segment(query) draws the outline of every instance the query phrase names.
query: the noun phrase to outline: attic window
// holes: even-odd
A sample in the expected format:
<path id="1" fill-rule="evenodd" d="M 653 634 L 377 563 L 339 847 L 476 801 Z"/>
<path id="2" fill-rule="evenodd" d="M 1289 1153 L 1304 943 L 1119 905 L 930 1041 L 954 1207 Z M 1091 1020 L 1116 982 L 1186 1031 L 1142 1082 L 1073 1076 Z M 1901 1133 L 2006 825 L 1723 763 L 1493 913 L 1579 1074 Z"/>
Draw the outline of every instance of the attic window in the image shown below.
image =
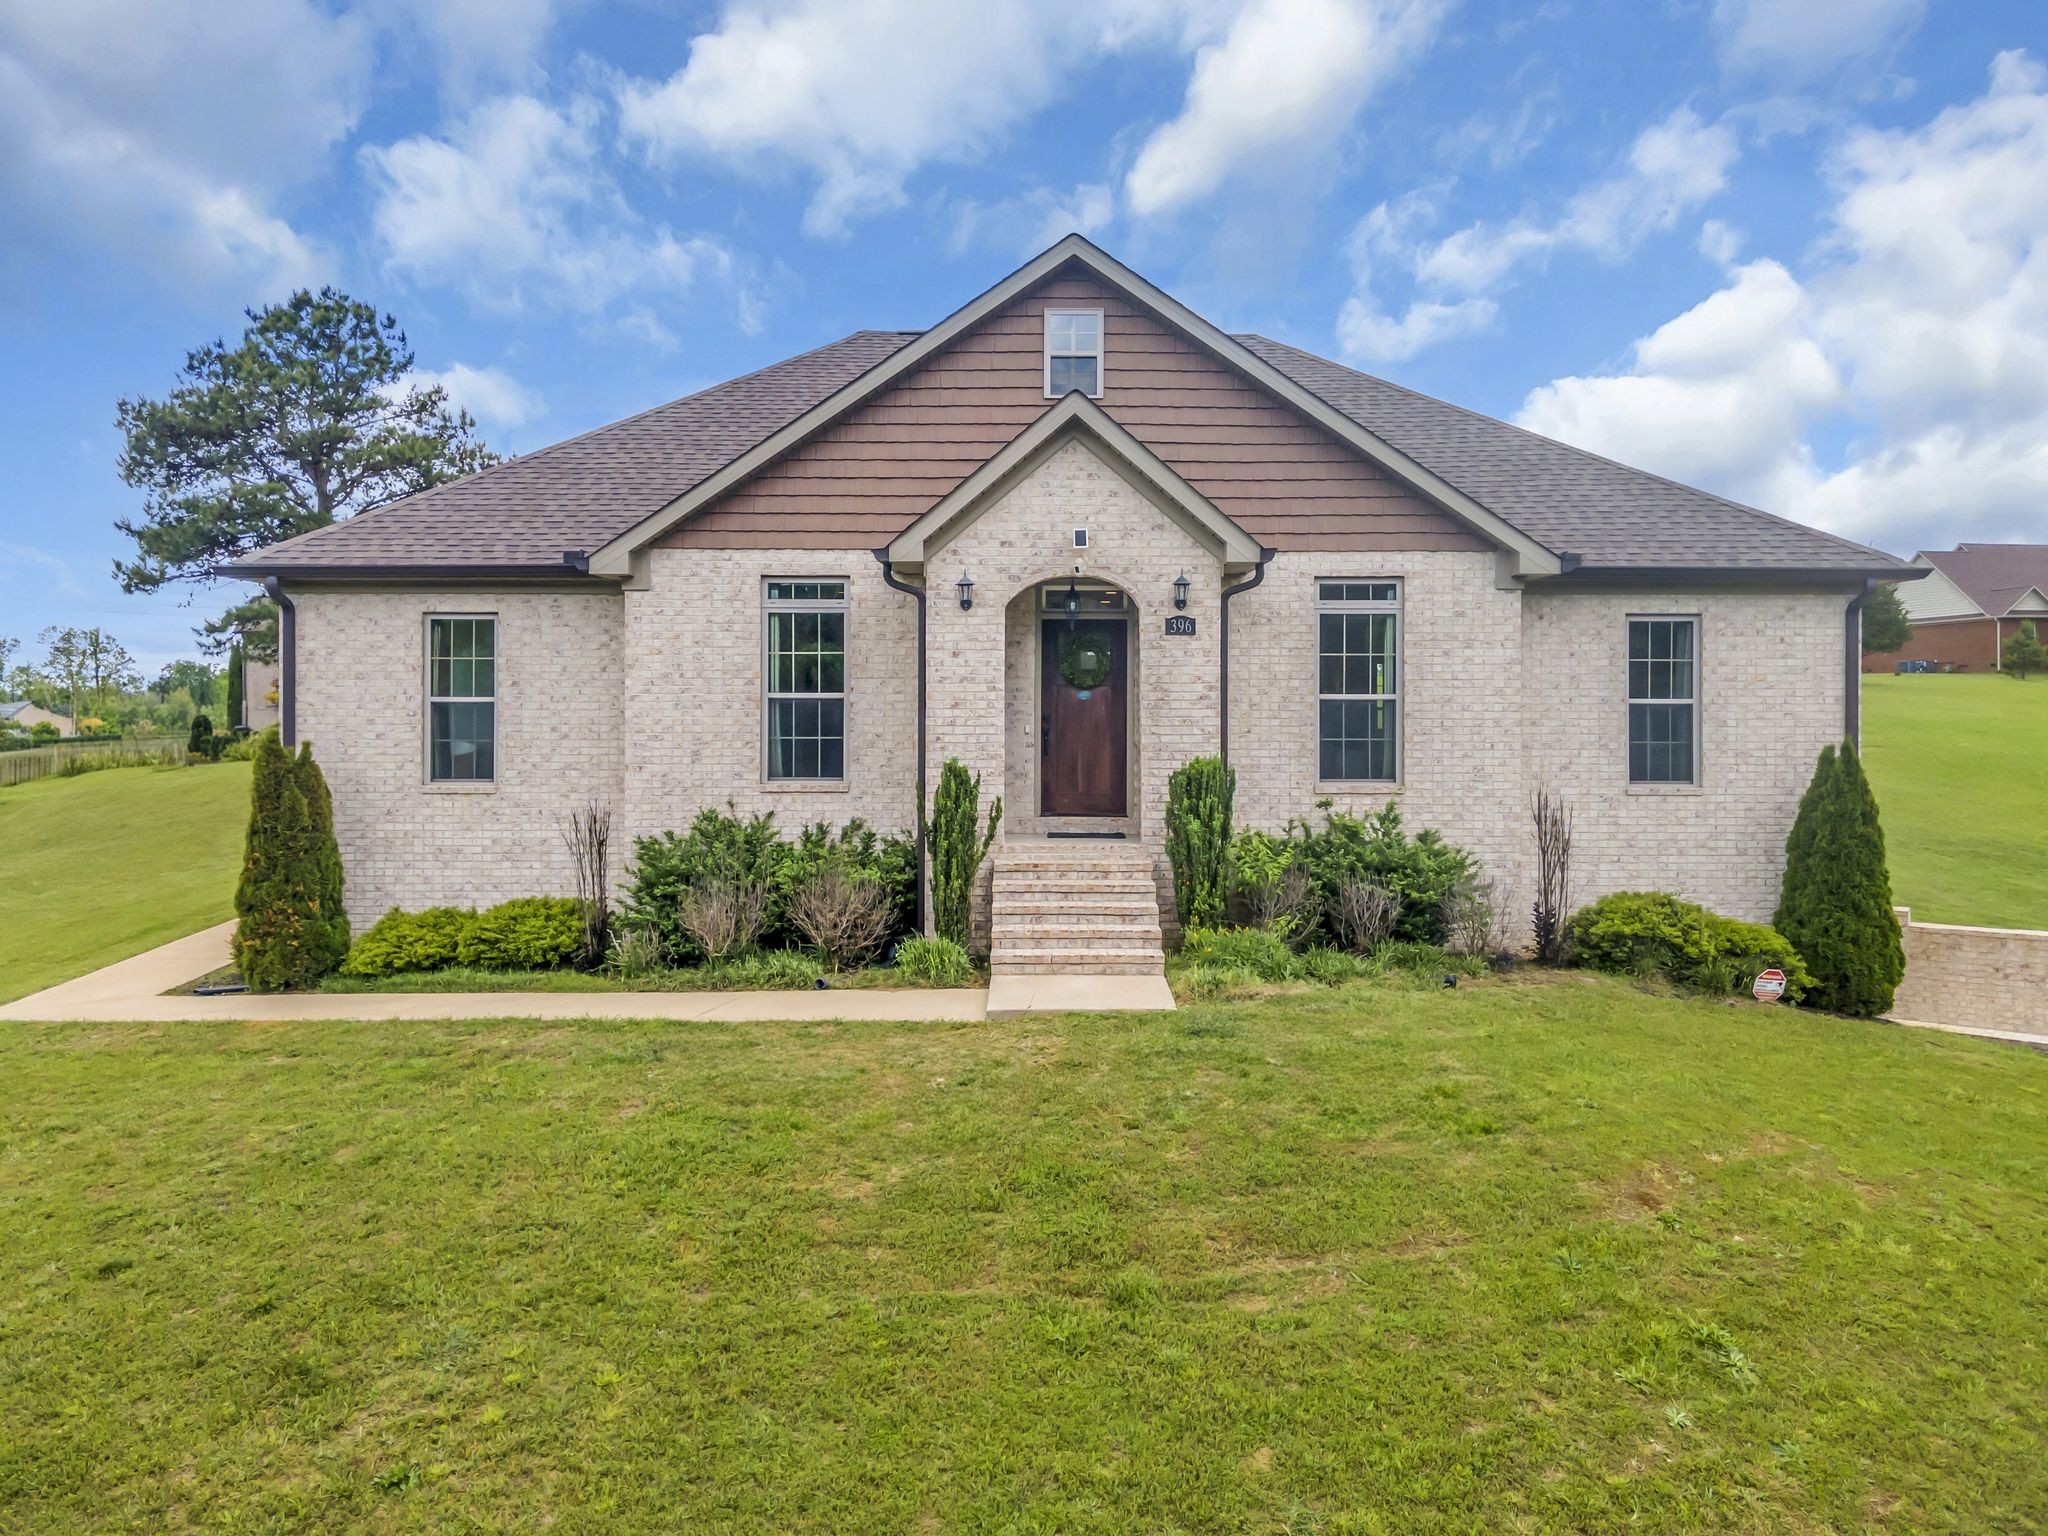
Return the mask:
<path id="1" fill-rule="evenodd" d="M 1057 398 L 1077 389 L 1095 398 L 1102 394 L 1103 315 L 1101 310 L 1045 310 L 1045 388 L 1047 396 Z"/>

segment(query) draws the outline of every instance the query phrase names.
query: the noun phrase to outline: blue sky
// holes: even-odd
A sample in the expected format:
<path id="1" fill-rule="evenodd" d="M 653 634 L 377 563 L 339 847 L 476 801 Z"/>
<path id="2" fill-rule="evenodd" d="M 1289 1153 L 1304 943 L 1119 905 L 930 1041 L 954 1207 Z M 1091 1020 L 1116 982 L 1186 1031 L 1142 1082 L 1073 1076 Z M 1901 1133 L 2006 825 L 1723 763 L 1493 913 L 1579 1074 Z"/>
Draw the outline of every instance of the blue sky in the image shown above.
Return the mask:
<path id="1" fill-rule="evenodd" d="M 153 666 L 192 649 L 191 626 L 226 596 L 123 598 L 108 573 L 137 500 L 116 477 L 115 401 L 169 389 L 186 348 L 239 330 L 241 309 L 326 281 L 388 309 L 498 450 L 523 452 L 859 328 L 927 325 L 1068 229 L 1077 227 L 1220 324 L 1270 334 L 1447 398 L 1902 553 L 1973 538 L 2048 540 L 2048 14 L 2037 0 L 1638 0 L 1103 0 L 1081 7 L 1008 0 L 762 0 L 697 7 L 568 0 L 0 0 L 0 632 L 29 640 L 46 623 L 102 623 Z"/>

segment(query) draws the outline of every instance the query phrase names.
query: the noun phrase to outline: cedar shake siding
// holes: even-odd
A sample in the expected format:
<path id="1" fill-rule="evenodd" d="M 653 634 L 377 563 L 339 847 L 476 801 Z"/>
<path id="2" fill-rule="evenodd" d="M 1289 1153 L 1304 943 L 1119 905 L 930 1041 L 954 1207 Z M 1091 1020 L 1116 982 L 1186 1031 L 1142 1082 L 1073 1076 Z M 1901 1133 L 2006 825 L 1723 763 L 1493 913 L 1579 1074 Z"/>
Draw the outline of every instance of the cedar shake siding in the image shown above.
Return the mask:
<path id="1" fill-rule="evenodd" d="M 1090 276 L 1062 273 L 1001 310 L 911 373 L 659 541 L 663 547 L 808 547 L 867 549 L 886 543 L 1031 424 L 1049 405 L 1043 382 L 1043 311 L 1049 307 L 1101 308 L 1105 335 L 1101 407 L 1258 541 L 1277 548 L 1491 551 L 1489 542 L 1220 363 L 1210 352 L 1164 325 L 1136 303 Z"/>

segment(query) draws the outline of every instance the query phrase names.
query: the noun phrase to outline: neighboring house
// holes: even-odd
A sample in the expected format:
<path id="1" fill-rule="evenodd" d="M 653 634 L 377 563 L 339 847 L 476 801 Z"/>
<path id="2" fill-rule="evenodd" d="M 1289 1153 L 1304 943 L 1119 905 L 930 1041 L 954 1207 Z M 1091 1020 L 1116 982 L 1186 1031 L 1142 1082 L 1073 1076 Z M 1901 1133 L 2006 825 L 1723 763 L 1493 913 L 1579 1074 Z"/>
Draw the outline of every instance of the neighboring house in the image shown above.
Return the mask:
<path id="1" fill-rule="evenodd" d="M 574 889 L 560 824 L 593 797 L 617 809 L 622 839 L 684 826 L 705 806 L 772 812 L 787 830 L 817 820 L 911 829 L 920 781 L 957 756 L 1005 800 L 1004 838 L 1121 832 L 1165 881 L 1162 821 L 1170 772 L 1193 756 L 1228 752 L 1242 827 L 1398 803 L 1411 830 L 1432 827 L 1482 856 L 1517 915 L 1533 896 L 1531 792 L 1549 785 L 1575 810 L 1574 897 L 1643 886 L 1675 890 L 1742 918 L 1767 918 L 1777 898 L 1785 839 L 1820 747 L 1857 730 L 1858 609 L 1877 580 L 1917 574 L 1892 557 L 1599 458 L 1258 336 L 1228 335 L 1075 235 L 926 331 L 869 331 L 260 552 L 238 567 L 284 601 L 283 734 L 315 743 L 330 779 L 357 926 L 384 911 Z"/>
<path id="2" fill-rule="evenodd" d="M 0 725 L 13 725 L 24 731 L 32 729 L 35 725 L 45 723 L 52 725 L 67 735 L 71 733 L 72 726 L 69 716 L 51 711 L 27 701 L 0 702 Z"/>
<path id="3" fill-rule="evenodd" d="M 254 731 L 259 731 L 279 722 L 281 669 L 279 662 L 261 662 L 245 657 L 243 663 L 242 720 L 230 723 Z"/>
<path id="4" fill-rule="evenodd" d="M 1954 550 L 1917 552 L 1912 563 L 1929 574 L 1901 588 L 1901 598 L 1915 633 L 1902 650 L 1865 657 L 1864 671 L 1889 673 L 1900 660 L 1924 660 L 1974 671 L 1992 671 L 2001 668 L 2003 644 L 2026 621 L 2033 620 L 2048 640 L 2048 545 L 1960 544 Z"/>

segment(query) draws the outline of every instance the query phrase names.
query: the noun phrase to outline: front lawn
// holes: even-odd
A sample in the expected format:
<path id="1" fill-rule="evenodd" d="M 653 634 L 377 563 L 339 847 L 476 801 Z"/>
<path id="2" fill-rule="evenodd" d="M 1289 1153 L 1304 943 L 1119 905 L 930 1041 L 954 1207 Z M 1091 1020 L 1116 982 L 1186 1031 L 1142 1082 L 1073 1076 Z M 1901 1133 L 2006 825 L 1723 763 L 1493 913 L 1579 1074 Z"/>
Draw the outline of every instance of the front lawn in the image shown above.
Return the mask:
<path id="1" fill-rule="evenodd" d="M 1381 1532 L 1448 1530 L 2033 1530 L 2048 1520 L 2048 1056 L 1887 1026 L 1654 996 L 1609 979 L 1566 977 L 1434 989 L 1373 985 L 1160 1016 L 1055 1018 L 975 1026 L 434 1023 L 141 1027 L 11 1026 L 0 1046 L 0 1528 L 10 1531 Z"/>
<path id="2" fill-rule="evenodd" d="M 1864 760 L 1881 808 L 1895 897 L 1922 921 L 2020 928 L 2048 928 L 2048 687 L 2048 677 L 2019 682 L 2001 675 L 1874 675 L 1863 678 Z"/>
<path id="3" fill-rule="evenodd" d="M 176 768 L 116 768 L 0 789 L 0 1002 L 18 998 L 230 918 L 248 816 L 250 766 L 245 761 Z"/>

